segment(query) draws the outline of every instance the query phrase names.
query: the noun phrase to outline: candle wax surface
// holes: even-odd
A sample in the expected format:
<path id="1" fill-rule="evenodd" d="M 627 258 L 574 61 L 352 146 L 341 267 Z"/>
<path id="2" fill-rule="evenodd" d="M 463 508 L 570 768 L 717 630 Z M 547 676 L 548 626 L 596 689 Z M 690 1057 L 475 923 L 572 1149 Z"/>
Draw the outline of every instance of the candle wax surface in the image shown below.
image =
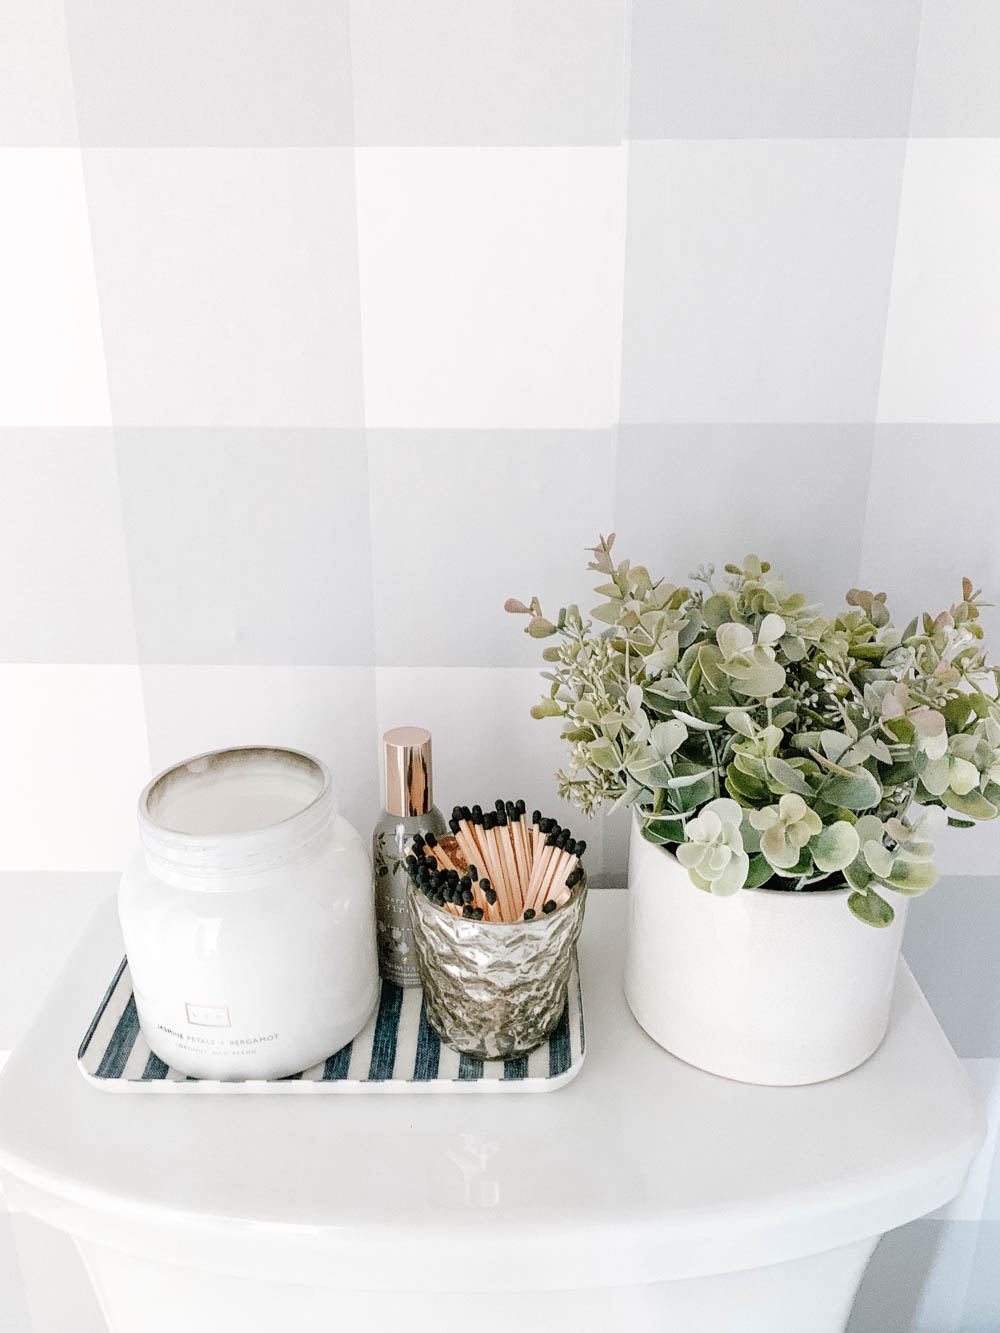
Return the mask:
<path id="1" fill-rule="evenodd" d="M 269 759 L 245 759 L 223 766 L 212 766 L 199 773 L 190 767 L 149 800 L 149 814 L 160 826 L 177 832 L 198 835 L 214 835 L 250 832 L 273 826 L 299 813 L 312 803 L 322 790 L 322 780 L 319 772 Z"/>

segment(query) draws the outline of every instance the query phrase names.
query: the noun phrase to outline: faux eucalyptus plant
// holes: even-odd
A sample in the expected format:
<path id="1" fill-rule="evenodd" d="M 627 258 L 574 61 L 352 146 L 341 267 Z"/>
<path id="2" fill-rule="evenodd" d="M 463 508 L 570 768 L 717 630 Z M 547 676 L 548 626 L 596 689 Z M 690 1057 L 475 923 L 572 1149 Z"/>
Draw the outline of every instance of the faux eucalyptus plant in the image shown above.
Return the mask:
<path id="1" fill-rule="evenodd" d="M 960 602 L 935 617 L 924 613 L 901 630 L 893 627 L 883 593 L 848 591 L 845 610 L 831 621 L 754 555 L 726 567 L 721 587 L 711 565 L 691 576 L 695 589 L 653 579 L 645 567 L 612 559 L 613 534 L 595 546 L 589 568 L 603 576 L 593 624 L 572 604 L 548 621 L 538 602 L 507 601 L 506 610 L 529 617 L 525 631 L 534 638 L 559 640 L 543 648 L 551 688 L 532 716 L 561 718 L 570 761 L 558 776 L 561 794 L 590 816 L 606 802 L 636 807 L 645 838 L 672 850 L 698 888 L 725 896 L 746 887 L 833 889 L 850 886 L 849 905 L 855 916 L 875 927 L 890 924 L 894 910 L 882 893 L 920 894 L 935 883 L 932 831 L 943 822 L 962 827 L 996 817 L 1000 809 L 1000 675 L 986 660 L 979 617 L 980 593 L 964 578 Z"/>

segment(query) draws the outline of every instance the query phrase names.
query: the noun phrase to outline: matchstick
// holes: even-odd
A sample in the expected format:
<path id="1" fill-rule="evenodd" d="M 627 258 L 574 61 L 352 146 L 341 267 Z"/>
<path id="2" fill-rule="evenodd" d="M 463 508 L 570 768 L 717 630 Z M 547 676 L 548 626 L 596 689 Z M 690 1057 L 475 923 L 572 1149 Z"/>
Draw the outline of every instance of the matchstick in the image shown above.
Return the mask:
<path id="1" fill-rule="evenodd" d="M 537 850 L 532 873 L 524 898 L 525 906 L 534 907 L 538 889 L 548 869 L 558 833 L 558 826 L 552 820 L 543 820 L 539 826 L 539 831 L 544 834 L 544 840 Z"/>
<path id="2" fill-rule="evenodd" d="M 534 908 L 536 912 L 543 907 L 549 895 L 549 890 L 561 865 L 565 863 L 565 849 L 570 839 L 568 830 L 562 829 L 557 833 L 542 873 L 538 879 L 533 897 L 526 905 Z"/>
<path id="3" fill-rule="evenodd" d="M 455 807 L 449 826 L 457 841 L 468 866 L 477 865 L 482 861 L 482 855 L 476 843 L 469 824 L 463 817 L 464 812 L 461 807 Z"/>
<path id="4" fill-rule="evenodd" d="M 519 898 L 520 902 L 516 906 L 523 907 L 524 892 L 527 886 L 530 876 L 527 851 L 524 835 L 524 831 L 520 816 L 521 812 L 518 807 L 524 803 L 508 802 L 507 811 L 518 875 Z"/>
<path id="5" fill-rule="evenodd" d="M 457 868 L 443 847 L 442 847 L 433 833 L 429 833 L 425 835 L 426 845 L 431 848 L 432 854 L 441 866 L 449 870 L 454 870 Z"/>
<path id="6" fill-rule="evenodd" d="M 586 843 L 583 839 L 567 845 L 568 859 L 564 865 L 559 868 L 549 889 L 550 896 L 555 897 L 562 894 L 567 888 L 571 890 L 582 877 L 583 871 L 580 863 L 580 859 L 586 849 Z"/>
<path id="7" fill-rule="evenodd" d="M 484 815 L 485 835 L 492 852 L 495 868 L 494 885 L 499 895 L 502 919 L 509 921 L 514 920 L 513 909 L 513 894 L 507 878 L 503 855 L 499 841 L 497 829 L 497 817 L 494 811 Z"/>
<path id="8" fill-rule="evenodd" d="M 498 810 L 496 834 L 502 857 L 504 873 L 510 897 L 511 911 L 511 920 L 516 920 L 522 909 L 523 897 L 508 816 L 505 809 Z M 504 802 L 498 801 L 497 805 L 502 806 Z"/>
<path id="9" fill-rule="evenodd" d="M 562 906 L 568 902 L 577 883 L 583 878 L 583 868 L 579 864 L 568 875 L 561 887 L 557 886 L 552 895 L 557 906 Z"/>

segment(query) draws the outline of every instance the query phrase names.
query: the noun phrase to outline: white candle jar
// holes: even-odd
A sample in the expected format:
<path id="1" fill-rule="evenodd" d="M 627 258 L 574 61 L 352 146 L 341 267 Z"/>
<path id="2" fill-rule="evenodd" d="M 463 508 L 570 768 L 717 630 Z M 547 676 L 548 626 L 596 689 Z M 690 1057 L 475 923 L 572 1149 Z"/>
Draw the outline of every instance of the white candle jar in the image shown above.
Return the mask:
<path id="1" fill-rule="evenodd" d="M 138 815 L 141 846 L 120 881 L 119 911 L 141 1030 L 152 1051 L 171 1067 L 200 1078 L 235 1080 L 280 1078 L 319 1063 L 355 1037 L 371 1015 L 379 995 L 370 860 L 358 833 L 338 812 L 328 769 L 313 757 L 289 750 L 253 747 L 210 752 L 164 771 L 141 792 Z"/>

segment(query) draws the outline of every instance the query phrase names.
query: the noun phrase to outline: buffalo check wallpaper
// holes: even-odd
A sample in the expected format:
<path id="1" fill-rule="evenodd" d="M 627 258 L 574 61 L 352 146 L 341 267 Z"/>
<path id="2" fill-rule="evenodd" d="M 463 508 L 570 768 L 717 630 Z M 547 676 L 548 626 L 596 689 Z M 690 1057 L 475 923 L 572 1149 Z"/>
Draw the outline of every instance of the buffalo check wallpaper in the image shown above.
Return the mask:
<path id="1" fill-rule="evenodd" d="M 1000 9 L 977 0 L 286 0 L 2 0 L 0 25 L 0 1047 L 10 1049 L 95 903 L 110 892 L 133 840 L 135 796 L 153 771 L 207 747 L 261 741 L 308 748 L 332 765 L 343 810 L 366 833 L 380 805 L 379 734 L 411 721 L 432 727 L 440 803 L 505 791 L 554 808 L 559 728 L 527 716 L 540 690 L 538 648 L 501 609 L 506 596 L 588 604 L 585 546 L 614 529 L 620 551 L 681 582 L 697 563 L 759 553 L 829 603 L 854 584 L 886 589 L 899 615 L 952 602 L 964 573 L 1000 597 Z M 950 836 L 939 887 L 913 907 L 905 951 L 945 1029 L 993 1108 L 991 1139 L 955 1205 L 884 1240 L 860 1295 L 852 1330 L 1000 1328 L 1000 1291 L 990 1258 L 1000 1244 L 1000 1166 L 993 1159 L 1000 1105 L 1000 829 Z M 626 827 L 617 819 L 587 827 L 593 871 L 606 886 L 624 881 Z M 51 1292 L 27 1280 L 14 1329 L 58 1329 Z M 31 1227 L 16 1242 L 25 1275 L 45 1267 Z M 15 1242 L 0 1228 L 0 1282 L 16 1268 Z M 1000 653 L 1000 612 L 985 619 Z"/>

